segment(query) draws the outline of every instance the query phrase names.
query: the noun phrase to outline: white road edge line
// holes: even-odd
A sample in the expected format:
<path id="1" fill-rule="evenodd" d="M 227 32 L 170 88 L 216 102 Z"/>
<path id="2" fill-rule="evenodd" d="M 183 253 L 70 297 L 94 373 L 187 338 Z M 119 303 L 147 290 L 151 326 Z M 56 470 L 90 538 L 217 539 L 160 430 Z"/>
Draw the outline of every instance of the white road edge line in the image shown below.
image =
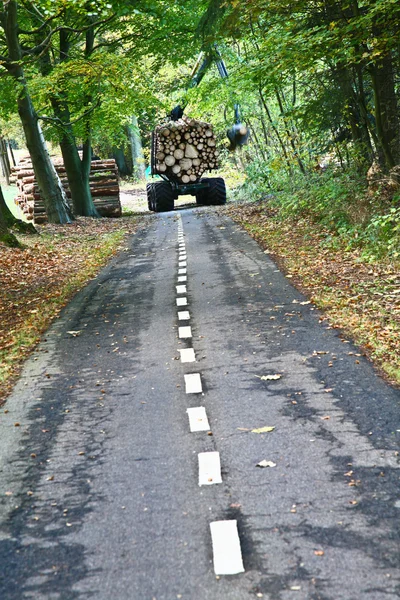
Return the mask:
<path id="1" fill-rule="evenodd" d="M 226 520 L 222 521 L 215 521 L 210 523 L 211 534 L 212 538 L 213 554 L 214 570 L 216 575 L 232 575 L 244 572 L 242 556 L 236 520 Z"/>
<path id="2" fill-rule="evenodd" d="M 199 478 L 199 486 L 207 485 L 211 485 L 215 484 L 222 483 L 221 471 L 220 456 L 219 452 L 203 452 L 198 454 Z"/>
<path id="3" fill-rule="evenodd" d="M 191 433 L 192 432 L 209 431 L 210 429 L 209 422 L 207 416 L 205 407 L 195 407 L 193 408 L 188 408 L 187 412 L 189 419 L 189 424 Z"/>
<path id="4" fill-rule="evenodd" d="M 201 377 L 199 373 L 196 373 L 192 374 L 188 374 L 184 375 L 186 393 L 188 394 L 197 393 L 202 393 L 202 386 Z"/>

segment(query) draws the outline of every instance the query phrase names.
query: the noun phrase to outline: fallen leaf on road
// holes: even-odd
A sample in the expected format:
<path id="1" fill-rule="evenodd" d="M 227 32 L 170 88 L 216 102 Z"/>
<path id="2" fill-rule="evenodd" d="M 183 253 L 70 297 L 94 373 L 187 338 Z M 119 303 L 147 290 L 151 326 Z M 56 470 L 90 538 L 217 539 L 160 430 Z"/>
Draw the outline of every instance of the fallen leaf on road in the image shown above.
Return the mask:
<path id="1" fill-rule="evenodd" d="M 247 428 L 242 428 L 238 427 L 237 430 L 242 431 L 251 431 L 251 429 Z"/>
<path id="2" fill-rule="evenodd" d="M 329 420 L 330 418 L 331 417 L 327 415 L 319 418 L 321 418 L 321 420 Z"/>
<path id="3" fill-rule="evenodd" d="M 262 381 L 277 380 L 281 378 L 283 376 L 280 374 L 275 374 L 273 375 L 267 375 L 261 376 L 255 375 L 256 377 L 261 379 Z"/>
<path id="4" fill-rule="evenodd" d="M 275 426 L 267 426 L 263 427 L 254 429 L 251 430 L 252 433 L 262 434 L 263 433 L 272 432 L 275 428 Z"/>
<path id="5" fill-rule="evenodd" d="M 276 463 L 272 462 L 273 461 L 262 460 L 261 462 L 257 463 L 257 467 L 265 468 L 270 467 L 276 467 Z"/>
<path id="6" fill-rule="evenodd" d="M 314 551 L 314 554 L 317 556 L 322 556 L 324 555 L 324 551 L 322 550 L 318 550 Z"/>
<path id="7" fill-rule="evenodd" d="M 66 332 L 74 337 L 76 337 L 80 335 L 82 331 L 80 330 L 76 331 L 68 331 Z"/>

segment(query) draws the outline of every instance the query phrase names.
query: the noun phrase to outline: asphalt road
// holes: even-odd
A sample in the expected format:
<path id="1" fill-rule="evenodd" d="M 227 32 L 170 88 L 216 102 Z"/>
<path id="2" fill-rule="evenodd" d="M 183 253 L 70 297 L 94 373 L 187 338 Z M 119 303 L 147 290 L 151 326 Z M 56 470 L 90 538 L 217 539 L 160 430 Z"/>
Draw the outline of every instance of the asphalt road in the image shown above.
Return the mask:
<path id="1" fill-rule="evenodd" d="M 321 321 L 318 311 L 294 288 L 253 240 L 229 219 L 209 209 L 189 209 L 154 216 L 114 261 L 74 299 L 49 331 L 23 371 L 22 377 L 0 413 L 0 600 L 34 599 L 159 600 L 238 600 L 256 598 L 277 600 L 388 600 L 400 597 L 399 392 L 384 383 L 355 346 Z M 210 427 L 194 433 L 187 409 L 204 406 Z M 199 471 L 199 455 L 213 460 L 210 470 Z M 212 539 L 210 523 L 231 528 Z M 183 362 L 191 353 L 178 351 L 194 349 L 195 362 Z M 192 391 L 189 374 L 202 391 Z M 190 320 L 177 318 L 189 310 Z M 272 466 L 257 467 L 261 460 Z"/>

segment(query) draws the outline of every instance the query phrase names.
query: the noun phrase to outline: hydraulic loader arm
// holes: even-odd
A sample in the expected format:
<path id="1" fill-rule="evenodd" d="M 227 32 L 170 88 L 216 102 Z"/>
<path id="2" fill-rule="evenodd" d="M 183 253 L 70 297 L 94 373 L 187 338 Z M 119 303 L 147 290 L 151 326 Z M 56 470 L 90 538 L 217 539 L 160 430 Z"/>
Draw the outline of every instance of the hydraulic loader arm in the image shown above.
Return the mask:
<path id="1" fill-rule="evenodd" d="M 196 62 L 192 71 L 188 89 L 198 86 L 201 82 L 210 65 L 214 62 L 216 63 L 220 77 L 224 79 L 228 78 L 228 73 L 224 62 L 216 46 L 210 52 L 201 52 Z M 234 104 L 235 123 L 227 132 L 227 136 L 230 142 L 229 149 L 233 151 L 239 146 L 246 144 L 249 138 L 250 133 L 247 127 L 241 121 L 239 104 Z M 176 120 L 181 118 L 187 105 L 187 101 L 184 97 L 181 102 L 173 109 L 169 115 L 171 119 Z"/>

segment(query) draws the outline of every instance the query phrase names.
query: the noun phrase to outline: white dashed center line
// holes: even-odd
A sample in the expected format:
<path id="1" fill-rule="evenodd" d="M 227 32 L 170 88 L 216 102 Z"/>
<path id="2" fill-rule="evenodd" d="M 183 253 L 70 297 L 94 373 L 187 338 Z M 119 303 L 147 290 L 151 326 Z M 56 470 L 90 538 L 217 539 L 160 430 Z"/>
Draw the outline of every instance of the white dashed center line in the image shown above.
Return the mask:
<path id="1" fill-rule="evenodd" d="M 187 262 L 185 261 L 179 261 L 179 268 L 187 267 Z"/>
<path id="2" fill-rule="evenodd" d="M 187 349 L 183 349 L 179 350 L 180 354 L 181 362 L 183 363 L 196 362 L 195 353 L 193 348 L 189 348 Z"/>
<path id="3" fill-rule="evenodd" d="M 178 319 L 181 320 L 188 320 L 190 319 L 190 315 L 189 311 L 178 311 Z"/>
<path id="4" fill-rule="evenodd" d="M 185 268 L 181 268 L 178 270 L 178 274 L 185 274 L 187 273 L 187 269 Z"/>
<path id="5" fill-rule="evenodd" d="M 179 338 L 183 339 L 190 338 L 192 337 L 192 333 L 191 328 L 190 326 L 183 326 L 185 327 L 180 327 L 178 328 L 178 332 Z"/>
<path id="6" fill-rule="evenodd" d="M 180 285 L 176 286 L 176 293 L 179 294 L 183 294 L 187 293 L 187 290 L 186 285 Z"/>
<path id="7" fill-rule="evenodd" d="M 177 306 L 186 306 L 188 302 L 187 301 L 187 297 L 180 297 L 176 299 L 176 302 Z"/>
<path id="8" fill-rule="evenodd" d="M 210 428 L 205 408 L 203 407 L 196 407 L 187 409 L 187 412 L 189 419 L 190 432 L 210 431 Z"/>
<path id="9" fill-rule="evenodd" d="M 184 375 L 186 392 L 187 394 L 196 393 L 202 393 L 202 387 L 201 378 L 199 373 L 194 373 L 196 374 L 190 374 Z"/>
<path id="10" fill-rule="evenodd" d="M 178 282 L 186 282 L 187 280 L 187 276 L 185 275 L 183 276 L 178 276 Z"/>
<path id="11" fill-rule="evenodd" d="M 210 525 L 212 539 L 214 570 L 216 575 L 231 575 L 244 572 L 244 569 L 236 520 L 227 520 L 225 521 L 219 521 L 211 522 Z"/>
<path id="12" fill-rule="evenodd" d="M 221 472 L 220 457 L 219 452 L 204 452 L 198 454 L 199 476 L 199 486 L 207 485 L 211 485 L 215 484 L 222 483 Z"/>

